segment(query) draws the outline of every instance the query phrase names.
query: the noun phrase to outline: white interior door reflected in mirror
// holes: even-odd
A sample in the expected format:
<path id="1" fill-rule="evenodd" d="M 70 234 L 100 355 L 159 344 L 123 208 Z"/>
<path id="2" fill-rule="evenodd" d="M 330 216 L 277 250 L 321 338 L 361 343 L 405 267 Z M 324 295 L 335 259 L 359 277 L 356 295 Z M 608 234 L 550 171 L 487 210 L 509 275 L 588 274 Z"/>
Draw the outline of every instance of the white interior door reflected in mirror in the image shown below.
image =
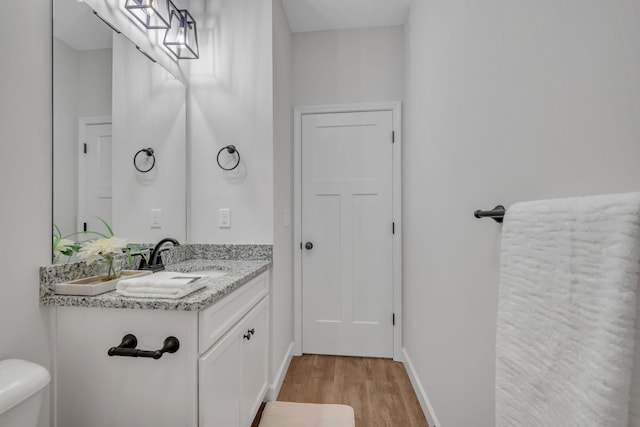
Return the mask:
<path id="1" fill-rule="evenodd" d="M 80 143 L 82 153 L 79 157 L 78 215 L 79 221 L 77 230 L 101 230 L 103 226 L 98 218 L 102 218 L 110 224 L 112 223 L 112 126 L 110 117 L 102 118 L 81 118 L 79 126 Z"/>

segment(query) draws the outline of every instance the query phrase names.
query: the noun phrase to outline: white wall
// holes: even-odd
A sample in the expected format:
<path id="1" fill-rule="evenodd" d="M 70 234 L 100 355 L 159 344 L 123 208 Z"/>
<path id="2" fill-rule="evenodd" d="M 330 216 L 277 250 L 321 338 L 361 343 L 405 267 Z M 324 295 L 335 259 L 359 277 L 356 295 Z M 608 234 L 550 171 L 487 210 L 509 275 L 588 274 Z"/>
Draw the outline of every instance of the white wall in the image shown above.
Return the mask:
<path id="1" fill-rule="evenodd" d="M 188 73 L 190 62 L 187 60 L 177 60 L 164 46 L 162 42 L 165 35 L 165 30 L 146 30 L 124 7 L 124 2 L 117 1 L 91 0 L 84 0 L 90 7 L 121 32 L 135 44 L 152 57 L 166 69 L 186 83 L 188 78 Z M 180 9 L 186 9 L 190 10 L 190 5 L 189 0 L 173 0 L 173 3 Z M 198 26 L 199 21 L 195 20 Z"/>
<path id="2" fill-rule="evenodd" d="M 50 368 L 50 339 L 48 310 L 38 306 L 38 266 L 50 263 L 52 238 L 51 229 L 51 160 L 52 156 L 51 141 L 52 124 L 51 115 L 51 28 L 49 3 L 39 0 L 7 1 L 0 17 L 0 34 L 3 40 L 15 40 L 16 34 L 20 35 L 19 42 L 5 44 L 3 51 L 4 58 L 0 70 L 0 195 L 2 206 L 0 210 L 0 230 L 5 243 L 0 250 L 0 269 L 2 276 L 0 283 L 0 360 L 8 358 L 23 358 Z M 49 398 L 45 396 L 39 426 L 49 426 Z"/>
<path id="3" fill-rule="evenodd" d="M 111 116 L 112 56 L 112 49 L 102 49 L 87 51 L 76 51 L 58 39 L 54 37 L 54 84 L 54 146 L 54 192 L 55 196 L 54 211 L 54 222 L 65 236 L 76 231 L 78 207 L 78 162 L 79 156 L 78 117 L 101 116 Z"/>
<path id="4" fill-rule="evenodd" d="M 294 105 L 310 105 L 367 102 L 372 101 L 394 101 L 403 99 L 403 71 L 404 39 L 403 27 L 382 27 L 365 29 L 294 33 L 293 38 L 293 67 Z"/>
<path id="5" fill-rule="evenodd" d="M 112 105 L 112 49 L 96 49 L 98 50 L 81 51 L 77 52 L 78 67 L 77 70 L 77 79 L 75 83 L 75 87 L 78 105 L 78 115 L 93 116 L 107 116 L 111 115 Z"/>
<path id="6" fill-rule="evenodd" d="M 191 64 L 188 130 L 191 144 L 189 158 L 190 169 L 189 184 L 190 190 L 189 241 L 203 243 L 273 243 L 273 108 L 272 9 L 271 0 L 192 0 L 190 8 L 198 19 L 200 59 Z M 243 161 L 236 170 L 225 174 L 217 165 L 216 156 L 219 150 L 229 144 L 236 145 Z M 231 209 L 231 229 L 218 229 L 218 211 L 221 207 Z"/>
<path id="7" fill-rule="evenodd" d="M 292 177 L 293 153 L 292 140 L 292 37 L 281 0 L 273 0 L 273 46 L 274 78 L 273 82 L 274 100 L 274 157 L 273 179 L 274 183 L 274 233 L 273 252 L 274 262 L 272 276 L 271 302 L 272 334 L 272 371 L 271 378 L 276 379 L 288 358 L 293 340 L 293 272 Z"/>
<path id="8" fill-rule="evenodd" d="M 113 55 L 113 77 L 115 82 L 113 90 L 112 207 L 112 225 L 116 234 L 125 237 L 131 242 L 156 242 L 165 237 L 172 237 L 183 243 L 186 239 L 186 87 L 157 63 L 153 63 L 138 52 L 133 44 L 124 37 L 114 34 Z M 152 147 L 156 158 L 155 166 L 147 173 L 140 173 L 133 167 L 133 157 L 140 149 Z M 151 209 L 161 209 L 161 228 L 151 228 Z M 141 159 L 145 158 L 147 154 L 141 154 Z"/>
<path id="9" fill-rule="evenodd" d="M 640 3 L 629 1 L 570 0 L 562 2 L 544 2 L 414 0 L 407 25 L 405 138 L 404 145 L 404 231 L 405 347 L 440 421 L 439 427 L 494 426 L 494 357 L 500 230 L 495 221 L 474 219 L 472 211 L 532 199 L 640 190 L 640 49 Z"/>

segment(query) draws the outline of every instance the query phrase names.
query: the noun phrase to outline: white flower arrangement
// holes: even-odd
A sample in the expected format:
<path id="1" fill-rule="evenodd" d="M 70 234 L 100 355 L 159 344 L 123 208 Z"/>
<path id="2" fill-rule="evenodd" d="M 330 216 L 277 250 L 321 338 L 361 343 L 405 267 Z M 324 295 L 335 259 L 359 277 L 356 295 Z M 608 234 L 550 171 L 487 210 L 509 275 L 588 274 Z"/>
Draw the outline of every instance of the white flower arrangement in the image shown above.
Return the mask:
<path id="1" fill-rule="evenodd" d="M 101 233 L 94 231 L 86 231 L 74 233 L 67 236 L 63 236 L 59 228 L 54 224 L 53 244 L 53 258 L 56 263 L 61 255 L 69 256 L 69 261 L 73 255 L 77 253 L 78 259 L 85 261 L 88 266 L 97 261 L 104 261 L 107 265 L 107 272 L 105 278 L 109 279 L 116 278 L 119 274 L 119 268 L 116 268 L 116 256 L 126 254 L 129 262 L 132 260 L 131 250 L 148 262 L 147 255 L 135 245 L 129 245 L 127 239 L 116 237 L 111 227 L 104 219 L 97 217 L 103 224 L 107 230 L 107 234 Z M 78 235 L 93 235 L 99 237 L 94 239 L 81 241 L 75 241 L 68 238 Z"/>
<path id="2" fill-rule="evenodd" d="M 128 240 L 114 236 L 110 236 L 88 241 L 83 243 L 79 252 L 78 253 L 78 257 L 84 260 L 89 265 L 100 259 L 104 259 L 111 262 L 115 256 L 122 253 L 127 247 L 127 241 Z"/>

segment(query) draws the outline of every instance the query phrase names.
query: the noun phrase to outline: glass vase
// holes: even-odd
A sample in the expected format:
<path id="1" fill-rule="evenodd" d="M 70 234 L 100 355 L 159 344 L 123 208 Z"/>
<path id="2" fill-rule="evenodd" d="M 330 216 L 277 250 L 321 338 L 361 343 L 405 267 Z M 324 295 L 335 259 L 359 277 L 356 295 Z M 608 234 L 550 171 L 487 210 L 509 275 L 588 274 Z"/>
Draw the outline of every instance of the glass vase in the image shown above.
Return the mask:
<path id="1" fill-rule="evenodd" d="M 122 257 L 118 257 L 113 255 L 109 256 L 105 256 L 103 255 L 102 259 L 98 260 L 99 268 L 98 274 L 101 281 L 108 281 L 113 280 L 119 278 L 122 270 Z"/>

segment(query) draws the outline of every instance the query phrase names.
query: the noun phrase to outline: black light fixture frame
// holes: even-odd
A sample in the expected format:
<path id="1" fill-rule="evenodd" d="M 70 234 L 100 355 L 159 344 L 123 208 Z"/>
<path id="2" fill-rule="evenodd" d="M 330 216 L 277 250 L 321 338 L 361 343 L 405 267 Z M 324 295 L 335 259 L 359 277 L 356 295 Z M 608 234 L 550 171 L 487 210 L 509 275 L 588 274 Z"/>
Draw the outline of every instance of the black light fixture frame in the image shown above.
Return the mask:
<path id="1" fill-rule="evenodd" d="M 170 26 L 171 17 L 170 0 L 125 0 L 125 7 L 135 19 L 148 29 L 168 29 Z M 146 13 L 144 9 L 150 9 L 154 11 L 153 16 L 160 22 L 157 24 L 152 24 L 152 14 Z M 146 19 L 141 18 L 140 14 L 145 15 Z M 158 7 L 154 7 L 154 4 L 161 5 Z"/>
<path id="2" fill-rule="evenodd" d="M 163 43 L 168 50 L 178 59 L 199 59 L 199 50 L 197 28 L 196 21 L 187 9 L 179 9 L 169 0 L 168 0 L 170 12 L 169 19 L 169 26 L 166 30 Z M 170 41 L 168 37 L 172 29 L 171 25 L 175 16 L 178 20 L 180 27 L 185 29 L 185 38 L 184 42 Z M 193 31 L 193 38 L 196 46 L 191 46 L 188 42 L 187 32 Z M 183 54 L 186 49 L 190 53 L 187 55 Z"/>

